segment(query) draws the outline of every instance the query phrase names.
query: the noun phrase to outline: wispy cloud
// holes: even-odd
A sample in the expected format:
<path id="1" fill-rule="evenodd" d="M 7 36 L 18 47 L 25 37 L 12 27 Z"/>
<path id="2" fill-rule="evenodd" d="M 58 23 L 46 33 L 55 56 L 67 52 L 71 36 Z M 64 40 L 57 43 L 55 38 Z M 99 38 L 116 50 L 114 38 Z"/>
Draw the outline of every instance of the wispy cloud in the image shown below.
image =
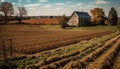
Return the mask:
<path id="1" fill-rule="evenodd" d="M 37 0 L 40 2 L 48 2 L 48 0 Z"/>
<path id="2" fill-rule="evenodd" d="M 12 5 L 15 5 L 15 3 L 12 3 Z"/>
<path id="3" fill-rule="evenodd" d="M 82 6 L 84 4 L 80 3 L 75 4 L 78 6 Z"/>
<path id="4" fill-rule="evenodd" d="M 51 4 L 48 4 L 43 6 L 46 8 L 48 8 L 52 6 Z"/>
<path id="5" fill-rule="evenodd" d="M 88 8 L 92 7 L 90 8 L 95 7 L 97 6 L 93 5 L 87 5 Z"/>
<path id="6" fill-rule="evenodd" d="M 111 3 L 109 1 L 101 0 L 94 0 L 94 2 L 90 2 L 90 4 L 106 4 Z"/>
<path id="7" fill-rule="evenodd" d="M 57 10 L 62 10 L 64 8 L 58 7 L 53 10 L 59 11 Z"/>
<path id="8" fill-rule="evenodd" d="M 31 4 L 23 5 L 26 7 L 36 7 L 41 5 L 43 4 L 38 3 L 36 4 Z"/>
<path id="9" fill-rule="evenodd" d="M 58 6 L 66 5 L 63 3 L 55 3 L 55 5 L 60 5 Z"/>
<path id="10" fill-rule="evenodd" d="M 35 10 L 35 8 L 34 7 L 30 7 L 27 9 L 31 10 Z"/>
<path id="11" fill-rule="evenodd" d="M 68 7 L 69 7 L 73 8 L 77 6 L 75 5 L 69 5 Z"/>

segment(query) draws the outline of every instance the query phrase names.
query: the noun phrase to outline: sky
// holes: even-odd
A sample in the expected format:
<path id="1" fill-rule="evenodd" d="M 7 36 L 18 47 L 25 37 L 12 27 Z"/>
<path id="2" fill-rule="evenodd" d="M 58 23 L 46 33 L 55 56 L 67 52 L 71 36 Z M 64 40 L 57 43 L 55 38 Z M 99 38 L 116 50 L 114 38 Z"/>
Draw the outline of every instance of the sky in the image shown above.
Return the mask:
<path id="1" fill-rule="evenodd" d="M 69 16 L 75 11 L 82 11 L 90 13 L 90 10 L 97 7 L 102 8 L 103 8 L 103 9 L 105 12 L 106 16 L 108 16 L 108 13 L 111 7 L 114 7 L 115 8 L 117 12 L 119 17 L 120 17 L 120 0 L 0 0 L 0 4 L 1 3 L 6 1 L 12 3 L 15 9 L 15 10 L 17 14 L 18 9 L 17 11 L 17 7 L 24 7 L 26 8 L 28 12 L 28 16 L 37 16 L 52 15 L 50 16 L 54 15 L 56 16 L 65 14 L 65 15 Z"/>

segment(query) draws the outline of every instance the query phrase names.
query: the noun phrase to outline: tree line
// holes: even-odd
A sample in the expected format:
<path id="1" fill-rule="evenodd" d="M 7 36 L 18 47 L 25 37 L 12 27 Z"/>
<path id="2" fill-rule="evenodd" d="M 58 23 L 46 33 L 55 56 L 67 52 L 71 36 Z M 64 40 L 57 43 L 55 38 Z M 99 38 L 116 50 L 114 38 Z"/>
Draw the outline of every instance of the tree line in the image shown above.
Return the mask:
<path id="1" fill-rule="evenodd" d="M 118 25 L 116 24 L 120 25 L 120 20 L 118 20 L 118 16 L 117 12 L 113 6 L 109 11 L 108 16 L 106 16 L 104 10 L 101 8 L 94 8 L 90 10 L 91 22 L 90 24 L 94 26 L 95 25 Z M 64 30 L 68 25 L 67 24 L 67 20 L 70 20 L 66 18 L 65 15 L 66 14 L 64 14 L 60 23 L 61 26 Z M 119 25 L 118 27 L 120 27 Z"/>
<path id="2" fill-rule="evenodd" d="M 9 23 L 9 17 L 11 17 L 11 15 L 15 14 L 15 12 L 14 8 L 12 4 L 8 2 L 2 2 L 0 5 L 0 13 L 1 11 L 3 15 L 4 13 L 4 18 L 3 18 L 5 22 L 4 21 L 5 24 Z M 23 15 L 27 15 L 27 9 L 26 11 L 25 7 L 17 7 L 19 12 L 17 13 L 18 19 L 18 23 L 22 23 L 22 21 Z"/>
<path id="3" fill-rule="evenodd" d="M 101 8 L 94 8 L 91 10 L 90 11 L 91 19 L 91 23 L 95 24 L 96 25 L 117 25 L 118 17 L 117 11 L 116 11 L 114 7 L 112 7 L 109 12 L 107 17 L 106 15 L 105 17 L 105 13 L 103 9 Z"/>

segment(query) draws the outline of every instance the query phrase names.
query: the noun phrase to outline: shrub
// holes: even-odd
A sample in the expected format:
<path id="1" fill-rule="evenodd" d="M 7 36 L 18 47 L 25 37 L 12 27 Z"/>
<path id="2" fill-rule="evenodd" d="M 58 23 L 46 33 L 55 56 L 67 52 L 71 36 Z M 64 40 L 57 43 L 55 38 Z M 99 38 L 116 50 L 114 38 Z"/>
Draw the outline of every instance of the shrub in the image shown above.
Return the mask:
<path id="1" fill-rule="evenodd" d="M 106 25 L 112 25 L 112 24 L 111 20 L 108 20 L 108 18 L 105 22 Z"/>

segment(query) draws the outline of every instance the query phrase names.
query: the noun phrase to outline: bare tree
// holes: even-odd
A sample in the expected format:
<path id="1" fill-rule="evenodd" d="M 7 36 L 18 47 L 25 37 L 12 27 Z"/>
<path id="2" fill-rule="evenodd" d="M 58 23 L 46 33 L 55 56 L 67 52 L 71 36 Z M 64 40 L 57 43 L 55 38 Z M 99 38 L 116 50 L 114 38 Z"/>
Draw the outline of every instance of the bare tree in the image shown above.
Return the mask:
<path id="1" fill-rule="evenodd" d="M 8 16 L 12 15 L 13 13 L 14 15 L 14 9 L 12 4 L 8 2 L 2 2 L 0 5 L 0 11 L 4 14 L 5 18 L 3 19 L 5 19 L 5 23 L 9 22 L 8 21 Z"/>
<path id="2" fill-rule="evenodd" d="M 19 15 L 19 23 L 23 22 L 22 21 L 23 15 L 27 15 L 27 9 L 26 11 L 25 7 L 18 7 Z"/>

